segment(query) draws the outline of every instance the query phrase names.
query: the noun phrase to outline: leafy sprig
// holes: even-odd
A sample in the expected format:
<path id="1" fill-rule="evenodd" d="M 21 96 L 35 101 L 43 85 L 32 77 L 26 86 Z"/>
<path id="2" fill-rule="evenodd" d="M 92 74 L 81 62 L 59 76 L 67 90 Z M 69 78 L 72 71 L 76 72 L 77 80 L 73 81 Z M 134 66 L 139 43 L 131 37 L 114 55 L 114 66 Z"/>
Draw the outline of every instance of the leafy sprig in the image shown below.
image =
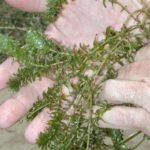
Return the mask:
<path id="1" fill-rule="evenodd" d="M 48 0 L 48 8 L 47 12 L 43 15 L 44 18 L 50 22 L 54 22 L 58 17 L 58 14 L 60 14 L 64 4 L 67 4 L 67 0 Z"/>
<path id="2" fill-rule="evenodd" d="M 110 129 L 100 129 L 98 123 L 102 118 L 103 113 L 107 110 L 112 108 L 104 101 L 103 103 L 98 100 L 101 94 L 101 86 L 104 80 L 116 77 L 117 73 L 113 66 L 117 63 L 123 66 L 124 62 L 123 59 L 127 59 L 128 62 L 132 62 L 135 52 L 144 45 L 145 40 L 150 39 L 150 31 L 149 24 L 150 18 L 148 14 L 149 8 L 145 9 L 143 8 L 131 14 L 127 9 L 116 0 L 109 0 L 113 5 L 117 4 L 130 15 L 129 19 L 133 19 L 138 23 L 130 27 L 125 24 L 120 31 L 115 31 L 110 27 L 106 28 L 105 37 L 102 41 L 95 41 L 92 49 L 85 45 L 81 45 L 79 49 L 73 52 L 61 46 L 56 42 L 48 39 L 40 32 L 32 29 L 28 30 L 24 46 L 22 45 L 11 37 L 1 34 L 0 37 L 1 53 L 3 53 L 13 57 L 21 64 L 21 68 L 19 69 L 18 73 L 13 76 L 8 83 L 11 88 L 15 90 L 19 90 L 22 87 L 42 76 L 49 76 L 50 70 L 53 74 L 56 82 L 53 88 L 43 93 L 43 98 L 37 101 L 27 115 L 27 119 L 30 120 L 34 119 L 44 108 L 49 108 L 51 111 L 51 116 L 48 129 L 43 133 L 40 136 L 37 142 L 40 148 L 44 149 L 61 150 L 92 150 L 90 149 L 99 150 L 130 150 L 133 148 L 129 148 L 124 144 L 137 135 L 137 133 L 124 141 L 122 132 L 120 130 Z M 63 0 L 59 0 L 57 1 L 50 1 L 50 20 L 54 22 L 62 8 L 62 5 L 67 2 Z M 111 138 L 112 142 L 110 145 L 105 142 L 105 138 Z M 139 15 L 144 15 L 148 20 L 140 20 Z M 105 0 L 104 3 L 106 8 L 107 1 Z M 75 84 L 73 78 L 77 80 Z"/>
<path id="3" fill-rule="evenodd" d="M 117 62 L 123 66 L 122 58 L 127 58 L 130 62 L 134 53 L 144 44 L 141 39 L 139 34 L 133 37 L 135 27 L 123 27 L 121 31 L 115 31 L 110 27 L 108 27 L 105 33 L 105 38 L 101 42 L 95 41 L 93 49 L 83 45 L 78 51 L 74 52 L 67 50 L 53 41 L 48 40 L 40 33 L 30 29 L 27 34 L 26 43 L 21 49 L 23 50 L 26 55 L 24 55 L 24 59 L 20 59 L 19 54 L 22 56 L 22 54 L 14 53 L 14 51 L 10 52 L 11 56 L 18 58 L 22 66 L 18 73 L 10 80 L 9 84 L 11 88 L 18 89 L 39 77 L 48 75 L 49 70 L 53 72 L 57 82 L 53 89 L 49 89 L 47 93 L 43 94 L 43 99 L 37 102 L 29 112 L 28 119 L 32 119 L 47 106 L 52 112 L 52 117 L 49 123 L 49 129 L 47 129 L 46 133 L 41 134 L 38 144 L 41 148 L 62 149 L 60 150 L 73 149 L 93 149 L 108 148 L 108 145 L 105 145 L 104 140 L 104 135 L 112 137 L 114 141 L 114 134 L 110 136 L 108 130 L 99 129 L 98 122 L 101 118 L 103 113 L 108 109 L 107 105 L 103 105 L 97 100 L 99 96 L 101 87 L 101 82 L 105 80 L 117 76 L 113 66 Z M 68 90 L 73 89 L 70 93 L 71 100 L 65 97 L 61 87 L 65 85 Z M 77 84 L 73 85 L 70 79 L 76 76 L 79 80 Z M 101 76 L 105 76 L 105 78 L 97 84 L 93 83 Z M 89 71 L 92 72 L 92 77 L 85 73 Z M 8 47 L 4 49 L 10 51 L 12 50 Z M 12 38 L 8 39 L 8 41 L 12 42 Z M 96 107 L 96 112 L 93 111 Z M 118 146 L 116 143 L 113 144 Z"/>

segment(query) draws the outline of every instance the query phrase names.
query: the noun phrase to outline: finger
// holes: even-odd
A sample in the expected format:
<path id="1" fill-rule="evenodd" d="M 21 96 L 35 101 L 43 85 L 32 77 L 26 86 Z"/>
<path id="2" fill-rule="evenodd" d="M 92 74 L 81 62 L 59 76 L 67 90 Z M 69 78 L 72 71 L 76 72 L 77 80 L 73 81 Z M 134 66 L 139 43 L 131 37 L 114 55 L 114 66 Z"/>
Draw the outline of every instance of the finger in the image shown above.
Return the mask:
<path id="1" fill-rule="evenodd" d="M 42 79 L 38 80 L 37 79 L 34 83 L 30 84 L 26 87 L 21 88 L 19 92 L 12 98 L 7 101 L 0 106 L 0 128 L 7 128 L 13 125 L 14 124 L 23 117 L 26 113 L 33 105 L 33 103 L 35 103 L 38 97 L 41 98 L 42 96 L 43 91 L 47 91 L 49 87 L 53 87 L 53 81 L 52 81 L 49 79 L 43 77 Z"/>
<path id="2" fill-rule="evenodd" d="M 141 81 L 145 82 L 150 83 L 150 60 L 144 60 L 136 62 L 135 62 L 131 64 L 125 66 L 119 71 L 118 76 L 117 78 L 119 79 L 126 80 L 130 80 Z"/>
<path id="3" fill-rule="evenodd" d="M 138 61 L 150 59 L 150 44 L 147 45 L 139 50 L 136 55 L 135 57 L 135 61 Z"/>
<path id="4" fill-rule="evenodd" d="M 38 139 L 40 134 L 44 132 L 49 126 L 48 125 L 49 120 L 50 122 L 51 116 L 51 111 L 47 108 L 45 108 L 39 115 L 34 118 L 27 128 L 25 132 L 25 137 L 27 140 L 29 142 L 33 144 L 36 143 L 37 139 Z M 101 124 L 106 127 L 108 127 L 111 125 L 106 123 L 106 122 L 101 121 Z"/>
<path id="5" fill-rule="evenodd" d="M 137 106 L 140 106 L 144 108 L 148 111 L 150 111 L 149 109 L 150 107 L 150 86 L 143 82 L 132 81 L 114 80 L 110 80 L 106 81 L 103 87 L 102 98 L 102 99 L 106 99 L 109 103 L 129 103 L 133 104 Z"/>
<path id="6" fill-rule="evenodd" d="M 29 1 L 25 0 L 5 0 L 7 3 L 14 7 L 25 11 L 32 12 L 41 12 L 46 10 L 47 8 L 47 0 L 27 0 Z"/>
<path id="7" fill-rule="evenodd" d="M 0 89 L 2 89 L 6 87 L 8 81 L 12 75 L 12 74 L 16 73 L 19 67 L 19 65 L 14 59 L 10 57 L 11 58 L 9 58 L 0 65 Z"/>
<path id="8" fill-rule="evenodd" d="M 25 137 L 27 140 L 29 142 L 34 144 L 38 138 L 40 134 L 41 133 L 45 131 L 48 126 L 48 122 L 50 119 L 50 110 L 46 108 L 39 114 L 39 115 L 34 118 L 27 128 L 25 132 Z"/>
<path id="9" fill-rule="evenodd" d="M 103 119 L 105 123 L 106 121 L 107 125 L 106 127 L 100 120 L 99 123 L 100 127 L 105 128 L 112 128 L 128 130 L 129 129 L 133 129 L 137 130 L 142 131 L 146 134 L 150 135 L 150 114 L 148 112 L 141 108 L 134 108 L 122 106 L 123 107 L 114 107 L 110 110 L 105 113 L 104 112 Z"/>

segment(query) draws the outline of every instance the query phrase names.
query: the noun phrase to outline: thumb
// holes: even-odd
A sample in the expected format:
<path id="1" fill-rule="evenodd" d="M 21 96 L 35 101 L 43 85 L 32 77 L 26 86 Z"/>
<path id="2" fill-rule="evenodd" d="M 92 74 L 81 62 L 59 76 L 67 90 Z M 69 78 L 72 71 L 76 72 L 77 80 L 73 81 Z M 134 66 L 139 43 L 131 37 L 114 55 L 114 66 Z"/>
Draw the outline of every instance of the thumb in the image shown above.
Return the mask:
<path id="1" fill-rule="evenodd" d="M 47 8 L 47 0 L 5 0 L 8 4 L 18 9 L 30 12 L 41 12 L 46 10 Z"/>

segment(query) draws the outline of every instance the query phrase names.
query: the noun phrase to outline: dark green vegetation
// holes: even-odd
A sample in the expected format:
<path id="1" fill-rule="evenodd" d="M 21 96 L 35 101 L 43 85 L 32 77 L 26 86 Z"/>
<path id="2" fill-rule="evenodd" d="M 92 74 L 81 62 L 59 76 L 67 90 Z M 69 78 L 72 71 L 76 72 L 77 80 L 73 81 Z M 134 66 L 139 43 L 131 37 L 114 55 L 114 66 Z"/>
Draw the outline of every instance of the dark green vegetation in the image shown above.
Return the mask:
<path id="1" fill-rule="evenodd" d="M 123 11 L 127 11 L 129 13 L 130 19 L 136 19 L 137 24 L 131 27 L 122 27 L 121 31 L 115 31 L 110 27 L 108 27 L 105 33 L 105 38 L 101 42 L 95 41 L 93 49 L 83 45 L 81 46 L 78 51 L 72 52 L 56 43 L 55 41 L 49 40 L 42 34 L 43 25 L 45 25 L 42 18 L 38 15 L 30 14 L 12 10 L 3 4 L 4 9 L 0 10 L 0 14 L 6 14 L 0 18 L 0 32 L 1 30 L 0 39 L 0 52 L 5 55 L 15 57 L 22 67 L 17 74 L 12 77 L 8 83 L 11 88 L 16 91 L 30 82 L 35 81 L 36 78 L 43 76 L 48 76 L 50 71 L 55 75 L 55 80 L 57 81 L 54 87 L 43 94 L 43 99 L 38 101 L 29 112 L 27 116 L 27 120 L 31 120 L 46 107 L 53 111 L 51 120 L 49 122 L 49 128 L 42 134 L 37 142 L 40 148 L 44 149 L 59 150 L 133 150 L 137 146 L 130 148 L 124 144 L 128 141 L 140 133 L 139 132 L 125 140 L 121 131 L 112 129 L 100 129 L 98 126 L 98 122 L 106 110 L 112 108 L 106 102 L 102 103 L 96 101 L 101 93 L 101 82 L 111 78 L 115 78 L 117 74 L 113 67 L 116 63 L 123 65 L 122 59 L 126 59 L 131 62 L 134 55 L 137 50 L 144 45 L 144 40 L 150 39 L 150 31 L 149 20 L 150 22 L 149 10 L 143 2 L 143 9 L 137 11 L 133 16 L 128 10 L 115 0 L 115 1 L 104 1 L 104 2 L 106 8 L 108 2 L 110 2 L 123 8 Z M 54 21 L 61 9 L 62 4 L 66 0 L 58 0 L 54 2 L 50 0 L 52 4 L 48 13 L 51 21 Z M 70 93 L 66 97 L 62 91 L 62 87 L 68 88 Z M 94 82 L 100 75 L 105 77 L 97 84 L 93 84 Z M 77 76 L 79 80 L 77 84 L 74 84 L 69 80 Z M 108 146 L 105 142 L 106 137 L 111 139 L 113 144 Z M 92 70 L 93 75 L 89 77 L 84 74 L 88 70 Z M 143 14 L 147 21 L 138 19 Z M 139 28 L 141 32 L 134 32 Z M 74 110 L 70 113 L 67 113 L 70 109 Z M 96 106 L 97 110 L 93 111 L 94 106 Z M 72 100 L 67 97 L 71 96 Z M 34 26 L 36 23 L 37 27 Z"/>

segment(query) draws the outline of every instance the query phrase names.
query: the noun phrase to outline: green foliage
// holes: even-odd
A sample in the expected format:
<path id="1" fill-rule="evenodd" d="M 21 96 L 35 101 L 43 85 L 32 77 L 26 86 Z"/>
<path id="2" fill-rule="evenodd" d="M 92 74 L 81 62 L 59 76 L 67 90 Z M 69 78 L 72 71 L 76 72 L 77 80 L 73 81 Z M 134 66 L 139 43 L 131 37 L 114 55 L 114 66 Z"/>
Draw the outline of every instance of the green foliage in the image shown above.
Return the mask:
<path id="1" fill-rule="evenodd" d="M 58 15 L 61 11 L 63 7 L 64 6 L 62 5 L 67 3 L 67 0 L 48 0 L 48 8 L 49 8 L 45 15 L 44 14 L 44 19 L 45 17 L 48 21 L 53 22 L 57 19 Z"/>
<path id="2" fill-rule="evenodd" d="M 53 116 L 49 123 L 50 127 L 45 133 L 41 134 L 40 138 L 38 141 L 39 147 L 44 148 L 59 149 L 63 150 L 70 149 L 98 149 L 108 147 L 108 146 L 104 144 L 104 135 L 112 137 L 114 144 L 118 146 L 116 143 L 120 142 L 121 133 L 110 135 L 104 130 L 98 128 L 97 124 L 103 113 L 109 108 L 94 100 L 98 99 L 101 87 L 100 85 L 94 85 L 93 83 L 98 76 L 103 76 L 105 71 L 105 77 L 103 80 L 110 78 L 114 78 L 116 76 L 116 72 L 112 66 L 117 62 L 123 65 L 122 58 L 127 58 L 130 62 L 134 53 L 143 45 L 142 40 L 140 40 L 140 36 L 135 35 L 133 40 L 133 30 L 136 28 L 129 28 L 123 27 L 121 31 L 115 31 L 110 27 L 108 27 L 105 34 L 105 39 L 100 42 L 95 41 L 93 49 L 86 46 L 81 46 L 79 50 L 75 52 L 72 52 L 60 46 L 53 41 L 47 39 L 40 33 L 34 30 L 30 30 L 27 32 L 26 45 L 21 49 L 26 52 L 23 59 L 19 59 L 24 68 L 20 69 L 18 73 L 10 80 L 9 84 L 11 88 L 17 90 L 22 86 L 24 86 L 30 82 L 34 81 L 38 77 L 49 74 L 49 69 L 55 74 L 57 83 L 53 89 L 49 89 L 47 93 L 43 94 L 43 99 L 38 101 L 28 113 L 28 119 L 32 120 L 43 108 L 47 107 L 53 111 L 52 116 Z M 61 91 L 62 85 L 65 85 L 74 90 L 70 93 L 74 97 L 74 101 L 70 101 L 66 99 Z M 79 83 L 73 86 L 70 80 L 73 77 L 79 77 Z M 86 70 L 92 70 L 95 74 L 89 78 L 85 75 Z M 93 107 L 98 105 L 98 109 L 96 112 L 95 117 L 93 117 Z M 74 113 L 70 115 L 66 113 L 70 108 L 74 108 Z M 63 108 L 63 102 L 67 103 L 67 108 Z M 88 118 L 84 117 L 87 112 L 90 114 Z M 101 65 L 93 65 L 93 62 L 97 62 Z M 64 121 L 70 122 L 67 125 Z"/>
<path id="3" fill-rule="evenodd" d="M 30 82 L 34 82 L 37 77 L 40 77 L 48 74 L 51 66 L 49 65 L 55 65 L 56 61 L 60 61 L 58 60 L 57 59 L 59 54 L 56 54 L 59 52 L 63 50 L 63 48 L 62 47 L 57 45 L 55 41 L 51 41 L 47 39 L 46 38 L 43 34 L 34 30 L 30 30 L 27 32 L 26 41 L 25 39 L 26 43 L 22 48 L 19 49 L 14 47 L 17 45 L 14 43 L 17 43 L 11 39 L 13 38 L 6 38 L 7 40 L 5 43 L 4 37 L 2 41 L 4 43 L 2 46 L 2 52 L 8 52 L 14 57 L 19 61 L 21 65 L 21 69 L 19 69 L 18 73 L 14 75 L 12 79 L 10 79 L 8 83 L 10 87 L 16 91 L 20 89 L 21 87 L 26 85 Z M 13 43 L 15 45 L 10 45 Z M 59 58 L 62 59 L 64 58 Z M 16 48 L 16 52 L 15 50 Z M 55 58 L 54 56 L 55 54 Z"/>
<path id="4" fill-rule="evenodd" d="M 31 120 L 35 118 L 44 108 L 49 108 L 51 111 L 51 118 L 48 124 L 49 128 L 43 133 L 40 136 L 37 143 L 41 149 L 64 150 L 130 150 L 133 148 L 129 148 L 124 144 L 132 138 L 124 140 L 122 132 L 118 130 L 110 129 L 101 129 L 98 127 L 98 123 L 105 111 L 112 108 L 105 101 L 100 103 L 99 99 L 101 92 L 102 82 L 108 79 L 115 78 L 117 73 L 113 66 L 117 63 L 124 66 L 123 58 L 130 62 L 132 62 L 135 52 L 144 45 L 144 41 L 150 38 L 150 31 L 149 24 L 150 18 L 146 22 L 139 19 L 139 14 L 135 13 L 136 17 L 130 14 L 128 10 L 115 0 L 116 1 L 108 1 L 114 4 L 118 4 L 124 11 L 128 12 L 130 16 L 129 19 L 133 19 L 138 22 L 134 26 L 128 27 L 125 24 L 120 31 L 114 31 L 111 27 L 107 27 L 104 40 L 99 41 L 95 41 L 92 49 L 85 45 L 81 45 L 77 51 L 72 51 L 59 45 L 56 41 L 47 39 L 40 31 L 35 30 L 32 28 L 28 29 L 26 33 L 26 37 L 23 43 L 13 39 L 12 37 L 0 34 L 0 40 L 1 50 L 0 52 L 16 58 L 21 65 L 21 67 L 18 72 L 12 77 L 8 83 L 11 89 L 17 90 L 43 76 L 49 76 L 50 71 L 54 74 L 56 83 L 52 89 L 48 89 L 48 91 L 43 93 L 43 98 L 38 100 L 29 111 L 26 119 Z M 52 22 L 57 18 L 58 14 L 61 11 L 62 5 L 67 2 L 64 0 L 50 1 L 49 17 Z M 104 140 L 109 137 L 112 141 L 112 145 L 106 144 Z M 78 82 L 74 85 L 71 80 L 73 78 L 77 78 Z M 146 12 L 141 9 L 138 11 L 143 15 L 144 13 L 148 17 Z M 86 75 L 87 71 L 93 72 L 91 76 Z M 64 87 L 67 91 L 67 95 L 64 94 L 63 89 Z M 104 77 L 99 82 L 98 78 L 100 77 Z M 105 0 L 104 3 L 106 8 L 107 1 Z M 140 33 L 135 31 L 140 30 Z"/>
<path id="5" fill-rule="evenodd" d="M 25 43 L 24 38 L 25 40 L 26 32 L 27 28 L 29 28 L 33 27 L 38 29 L 39 30 L 44 29 L 46 26 L 47 22 L 40 17 L 40 14 L 36 13 L 29 13 L 21 11 L 11 7 L 8 5 L 2 0 L 0 0 L 0 33 L 13 36 L 23 44 Z"/>
<path id="6" fill-rule="evenodd" d="M 10 37 L 9 37 L 5 35 L 0 34 L 0 43 L 1 47 L 0 51 L 8 54 L 9 55 L 13 55 L 13 53 L 15 53 L 19 45 L 18 42 L 17 42 Z"/>

